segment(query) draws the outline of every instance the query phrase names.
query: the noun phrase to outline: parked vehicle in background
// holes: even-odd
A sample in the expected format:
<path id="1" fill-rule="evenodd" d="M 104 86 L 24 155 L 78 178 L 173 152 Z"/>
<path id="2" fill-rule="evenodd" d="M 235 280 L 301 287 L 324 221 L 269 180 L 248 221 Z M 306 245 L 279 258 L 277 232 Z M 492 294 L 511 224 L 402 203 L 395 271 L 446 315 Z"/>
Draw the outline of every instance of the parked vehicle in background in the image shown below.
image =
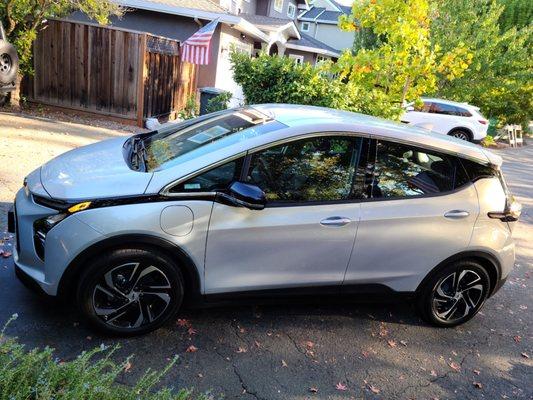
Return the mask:
<path id="1" fill-rule="evenodd" d="M 401 118 L 401 121 L 410 124 L 427 128 L 435 132 L 452 136 L 461 139 L 477 143 L 486 137 L 489 125 L 489 121 L 479 111 L 478 107 L 464 103 L 455 102 L 442 99 L 428 98 L 422 98 L 423 105 L 418 107 L 411 103 L 405 107 L 405 112 Z"/>
<path id="2" fill-rule="evenodd" d="M 175 317 L 184 301 L 202 303 L 246 297 L 359 294 L 404 295 L 415 298 L 423 319 L 439 326 L 453 326 L 469 320 L 502 285 L 514 264 L 514 244 L 510 233 L 521 211 L 506 188 L 500 169 L 501 159 L 483 148 L 420 129 L 354 113 L 316 107 L 276 104 L 244 107 L 209 114 L 145 134 L 105 141 L 64 153 L 28 175 L 8 217 L 10 231 L 16 232 L 14 259 L 18 277 L 52 296 L 74 296 L 86 321 L 108 333 L 129 335 L 147 332 Z"/>
<path id="3" fill-rule="evenodd" d="M 9 100 L 10 93 L 15 89 L 19 62 L 17 52 L 14 46 L 7 41 L 7 36 L 0 21 L 0 106 L 5 105 Z"/>

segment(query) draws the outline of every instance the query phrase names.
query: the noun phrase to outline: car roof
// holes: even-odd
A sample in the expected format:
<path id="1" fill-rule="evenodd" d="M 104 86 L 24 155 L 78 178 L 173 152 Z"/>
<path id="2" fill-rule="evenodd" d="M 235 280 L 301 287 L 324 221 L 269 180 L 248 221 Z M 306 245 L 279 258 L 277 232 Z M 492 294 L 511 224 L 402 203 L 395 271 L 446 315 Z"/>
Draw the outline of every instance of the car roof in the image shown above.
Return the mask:
<path id="1" fill-rule="evenodd" d="M 423 96 L 422 101 L 435 102 L 466 108 L 474 109 L 475 110 L 479 110 L 479 107 L 469 104 L 465 102 L 459 102 L 438 98 L 434 98 L 424 97 Z"/>
<path id="2" fill-rule="evenodd" d="M 501 165 L 501 158 L 472 143 L 417 127 L 406 124 L 352 112 L 321 107 L 286 104 L 260 104 L 252 107 L 270 116 L 280 122 L 290 127 L 317 127 L 323 128 L 330 125 L 332 129 L 346 128 L 350 131 L 362 133 L 370 136 L 415 144 L 473 159 L 484 163 L 488 162 L 495 165 Z"/>

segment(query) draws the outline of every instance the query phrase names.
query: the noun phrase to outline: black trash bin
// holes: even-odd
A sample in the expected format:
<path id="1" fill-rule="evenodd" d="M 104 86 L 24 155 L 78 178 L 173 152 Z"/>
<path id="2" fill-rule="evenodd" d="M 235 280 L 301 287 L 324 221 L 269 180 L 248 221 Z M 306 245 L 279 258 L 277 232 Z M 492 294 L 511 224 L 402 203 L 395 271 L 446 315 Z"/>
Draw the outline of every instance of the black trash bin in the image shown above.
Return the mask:
<path id="1" fill-rule="evenodd" d="M 226 92 L 224 90 L 213 87 L 205 87 L 199 89 L 200 93 L 200 115 L 203 115 L 207 113 L 207 109 L 209 100 L 215 97 L 224 92 Z"/>

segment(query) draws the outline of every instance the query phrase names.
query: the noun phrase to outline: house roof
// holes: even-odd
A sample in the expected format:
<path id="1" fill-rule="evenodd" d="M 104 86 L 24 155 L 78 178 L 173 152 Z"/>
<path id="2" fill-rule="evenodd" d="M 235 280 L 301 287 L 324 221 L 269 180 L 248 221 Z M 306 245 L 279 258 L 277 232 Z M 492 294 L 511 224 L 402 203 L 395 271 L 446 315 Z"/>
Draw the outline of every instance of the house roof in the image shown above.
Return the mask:
<path id="1" fill-rule="evenodd" d="M 351 7 L 341 5 L 333 1 L 330 2 L 338 9 L 336 10 L 327 10 L 323 7 L 316 7 L 312 6 L 309 10 L 301 14 L 298 18 L 299 20 L 315 22 L 329 23 L 333 24 L 337 24 L 340 16 L 344 14 L 351 14 Z"/>
<path id="2" fill-rule="evenodd" d="M 309 10 L 303 13 L 299 16 L 299 19 L 308 19 L 313 20 L 317 17 L 323 12 L 325 11 L 325 7 L 311 7 Z"/>
<path id="3" fill-rule="evenodd" d="M 300 34 L 295 23 L 292 19 L 288 19 L 271 17 L 261 15 L 251 14 L 239 14 L 239 17 L 241 17 L 261 30 L 265 32 L 278 32 L 287 30 L 288 36 L 299 38 Z"/>
<path id="4" fill-rule="evenodd" d="M 229 25 L 233 28 L 250 36 L 268 43 L 268 36 L 257 27 L 243 18 L 229 13 L 211 0 L 111 0 L 114 2 L 125 7 L 145 10 L 173 15 L 177 15 L 211 21 L 218 18 L 220 22 Z"/>
<path id="5" fill-rule="evenodd" d="M 339 51 L 324 43 L 304 33 L 301 33 L 301 39 L 291 39 L 286 43 L 286 47 L 290 49 L 298 50 L 315 53 L 338 58 L 340 55 Z"/>

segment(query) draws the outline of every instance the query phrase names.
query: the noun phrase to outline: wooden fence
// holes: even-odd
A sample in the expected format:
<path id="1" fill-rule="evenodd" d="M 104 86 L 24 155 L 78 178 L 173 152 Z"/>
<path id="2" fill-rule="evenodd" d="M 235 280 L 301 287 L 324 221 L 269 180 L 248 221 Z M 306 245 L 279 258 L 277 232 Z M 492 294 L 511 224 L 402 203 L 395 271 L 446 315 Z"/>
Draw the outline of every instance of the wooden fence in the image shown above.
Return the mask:
<path id="1" fill-rule="evenodd" d="M 159 37 L 144 33 L 86 23 L 50 19 L 47 25 L 39 34 L 34 44 L 34 76 L 26 86 L 25 93 L 32 101 L 58 107 L 104 115 L 142 126 L 145 119 L 149 117 L 171 117 L 184 106 L 187 98 L 196 92 L 197 70 L 195 66 L 180 61 L 178 41 Z"/>

